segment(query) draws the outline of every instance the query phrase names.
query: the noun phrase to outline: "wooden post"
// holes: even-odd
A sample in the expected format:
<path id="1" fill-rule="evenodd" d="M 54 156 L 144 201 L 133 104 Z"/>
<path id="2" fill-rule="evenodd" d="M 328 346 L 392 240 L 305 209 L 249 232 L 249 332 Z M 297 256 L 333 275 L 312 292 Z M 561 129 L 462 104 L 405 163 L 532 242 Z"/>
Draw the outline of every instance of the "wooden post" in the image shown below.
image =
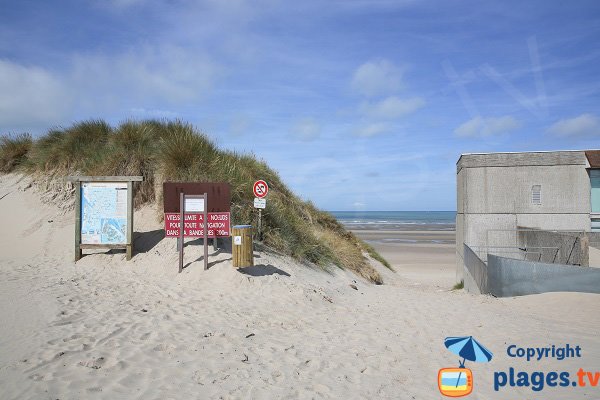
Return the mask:
<path id="1" fill-rule="evenodd" d="M 262 209 L 259 208 L 258 211 L 259 211 L 258 222 L 258 233 L 257 238 L 259 242 L 262 242 Z"/>
<path id="2" fill-rule="evenodd" d="M 253 250 L 252 225 L 237 225 L 232 228 L 232 250 L 233 266 L 236 268 L 245 267 L 254 265 L 253 260 Z"/>
<path id="3" fill-rule="evenodd" d="M 183 269 L 184 249 L 185 216 L 186 211 L 185 207 L 186 199 L 194 199 L 203 198 L 203 238 L 204 260 L 204 270 L 208 270 L 208 214 L 207 210 L 208 206 L 207 199 L 208 198 L 207 193 L 200 195 L 190 195 L 186 196 L 182 191 L 180 194 L 180 218 L 179 247 L 179 273 L 181 273 Z M 190 211 L 195 213 L 195 210 Z"/>
<path id="4" fill-rule="evenodd" d="M 127 185 L 127 235 L 126 254 L 126 258 L 129 262 L 133 255 L 133 223 L 134 225 L 133 216 L 133 182 L 128 180 Z"/>
<path id="5" fill-rule="evenodd" d="M 204 223 L 203 236 L 204 258 L 204 270 L 208 270 L 208 214 L 207 210 L 208 206 L 207 197 L 208 199 L 207 193 L 204 193 L 204 198 L 203 217 Z"/>
<path id="6" fill-rule="evenodd" d="M 82 256 L 82 249 L 110 248 L 111 249 L 125 249 L 127 261 L 132 258 L 134 251 L 133 227 L 134 223 L 133 214 L 133 190 L 134 186 L 133 182 L 139 182 L 143 181 L 143 176 L 75 176 L 66 178 L 67 181 L 74 182 L 75 188 L 75 256 L 74 258 L 77 262 Z M 84 212 L 82 208 L 82 183 L 87 184 L 100 183 L 98 182 L 116 183 L 127 182 L 127 230 L 125 243 L 114 244 L 90 243 L 82 243 L 82 216 Z"/>
<path id="7" fill-rule="evenodd" d="M 179 252 L 179 273 L 181 273 L 183 269 L 184 244 L 184 220 L 185 212 L 184 210 L 185 206 L 185 202 L 184 200 L 185 196 L 182 191 L 180 194 L 180 224 L 179 245 L 180 243 Z"/>
<path id="8" fill-rule="evenodd" d="M 75 188 L 76 191 L 75 196 L 75 250 L 75 262 L 81 259 L 82 255 L 81 246 L 80 248 L 81 242 L 81 210 L 81 181 L 75 181 Z"/>

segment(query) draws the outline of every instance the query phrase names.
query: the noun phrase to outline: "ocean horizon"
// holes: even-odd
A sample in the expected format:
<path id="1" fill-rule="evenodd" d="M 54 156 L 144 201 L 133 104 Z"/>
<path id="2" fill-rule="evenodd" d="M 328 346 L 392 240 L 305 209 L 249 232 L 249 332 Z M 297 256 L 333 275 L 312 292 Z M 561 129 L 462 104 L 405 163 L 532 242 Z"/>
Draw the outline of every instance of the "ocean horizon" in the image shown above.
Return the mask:
<path id="1" fill-rule="evenodd" d="M 455 230 L 455 225 L 456 211 L 329 211 L 339 222 L 349 229 L 400 230 Z"/>

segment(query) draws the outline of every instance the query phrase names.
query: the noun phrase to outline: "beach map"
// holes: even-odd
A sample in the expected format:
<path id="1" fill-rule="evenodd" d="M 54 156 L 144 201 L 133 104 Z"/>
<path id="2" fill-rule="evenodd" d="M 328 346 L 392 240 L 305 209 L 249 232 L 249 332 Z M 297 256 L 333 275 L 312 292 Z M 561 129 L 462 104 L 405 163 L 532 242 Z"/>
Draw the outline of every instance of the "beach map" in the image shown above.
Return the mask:
<path id="1" fill-rule="evenodd" d="M 104 183 L 82 183 L 81 203 L 82 217 L 81 240 L 83 244 L 126 244 L 127 220 L 127 183 L 114 183 L 110 182 Z"/>

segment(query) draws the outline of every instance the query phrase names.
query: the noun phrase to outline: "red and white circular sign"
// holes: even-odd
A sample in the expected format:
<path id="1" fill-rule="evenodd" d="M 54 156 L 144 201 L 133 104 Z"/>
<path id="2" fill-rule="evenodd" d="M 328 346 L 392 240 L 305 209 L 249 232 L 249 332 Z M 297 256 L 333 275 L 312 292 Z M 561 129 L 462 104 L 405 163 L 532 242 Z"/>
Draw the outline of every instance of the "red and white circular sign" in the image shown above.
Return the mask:
<path id="1" fill-rule="evenodd" d="M 267 183 L 263 180 L 259 180 L 254 183 L 253 188 L 254 195 L 259 198 L 265 198 L 269 190 Z"/>

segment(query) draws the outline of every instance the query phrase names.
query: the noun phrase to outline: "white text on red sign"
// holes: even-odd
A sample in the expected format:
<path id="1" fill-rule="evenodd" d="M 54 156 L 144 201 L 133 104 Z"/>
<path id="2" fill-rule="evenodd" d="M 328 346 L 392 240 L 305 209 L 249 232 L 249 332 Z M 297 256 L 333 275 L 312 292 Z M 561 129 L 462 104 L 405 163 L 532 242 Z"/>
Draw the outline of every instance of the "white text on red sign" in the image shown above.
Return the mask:
<path id="1" fill-rule="evenodd" d="M 207 237 L 230 237 L 230 212 L 223 212 L 221 213 L 208 213 L 208 227 Z M 184 217 L 184 237 L 204 237 L 204 219 L 202 213 L 186 213 Z M 180 213 L 165 213 L 165 237 L 178 237 L 180 233 Z"/>

